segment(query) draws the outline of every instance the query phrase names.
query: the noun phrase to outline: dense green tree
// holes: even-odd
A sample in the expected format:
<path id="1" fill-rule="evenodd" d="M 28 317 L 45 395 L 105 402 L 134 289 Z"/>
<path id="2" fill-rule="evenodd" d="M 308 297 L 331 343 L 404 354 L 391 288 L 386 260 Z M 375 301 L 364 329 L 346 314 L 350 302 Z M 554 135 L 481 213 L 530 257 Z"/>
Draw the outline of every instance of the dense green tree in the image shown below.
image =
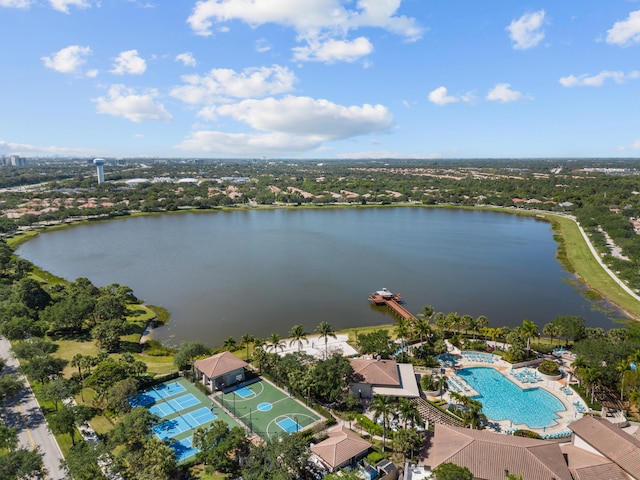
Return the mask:
<path id="1" fill-rule="evenodd" d="M 96 341 L 99 347 L 102 348 L 111 353 L 119 351 L 121 343 L 121 337 L 125 332 L 125 322 L 121 319 L 109 319 L 111 320 L 106 320 L 96 325 L 91 331 L 91 335 Z"/>
<path id="2" fill-rule="evenodd" d="M 203 343 L 194 341 L 181 342 L 174 357 L 174 363 L 178 368 L 180 370 L 185 370 L 190 368 L 194 359 L 211 354 L 211 349 Z"/>
<path id="3" fill-rule="evenodd" d="M 353 373 L 353 369 L 349 360 L 344 357 L 341 354 L 337 353 L 327 359 L 322 361 L 317 362 L 313 370 L 311 383 L 314 397 L 322 403 L 331 403 L 342 399 L 347 392 L 349 380 Z"/>
<path id="4" fill-rule="evenodd" d="M 241 455 L 246 456 L 249 447 L 243 430 L 239 427 L 230 428 L 224 421 L 217 419 L 209 426 L 205 428 L 200 427 L 194 432 L 193 439 L 193 445 L 200 450 L 197 455 L 197 460 L 211 466 L 216 471 L 227 474 L 238 473 L 240 466 L 239 462 Z"/>
<path id="5" fill-rule="evenodd" d="M 5 400 L 13 397 L 19 393 L 24 386 L 24 382 L 16 375 L 3 371 L 5 367 L 4 359 L 0 359 L 0 407 Z"/>
<path id="6" fill-rule="evenodd" d="M 473 480 L 474 478 L 472 472 L 468 468 L 459 466 L 452 463 L 442 463 L 432 470 L 432 476 L 433 480 Z"/>
<path id="7" fill-rule="evenodd" d="M 26 360 L 39 355 L 54 353 L 58 347 L 50 341 L 39 338 L 31 338 L 25 341 L 16 342 L 12 345 L 12 349 L 17 359 Z"/>
<path id="8" fill-rule="evenodd" d="M 382 358 L 389 358 L 389 357 L 393 351 L 393 343 L 388 330 L 384 329 L 379 329 L 366 334 L 360 334 L 358 337 L 358 344 L 361 353 L 367 355 L 378 355 Z"/>
<path id="9" fill-rule="evenodd" d="M 60 375 L 63 369 L 66 364 L 65 360 L 46 354 L 42 354 L 31 357 L 30 360 L 22 364 L 22 369 L 28 377 L 43 384 L 47 381 Z"/>
<path id="10" fill-rule="evenodd" d="M 77 390 L 77 384 L 63 377 L 58 377 L 42 385 L 40 392 L 42 398 L 53 403 L 55 411 L 58 412 L 58 404 L 67 398 L 71 397 Z"/>
<path id="11" fill-rule="evenodd" d="M 295 433 L 278 439 L 267 440 L 264 445 L 252 445 L 249 455 L 242 471 L 243 480 L 284 480 L 303 477 L 306 471 L 306 465 L 311 453 L 308 444 L 308 440 L 303 433 Z"/>
<path id="12" fill-rule="evenodd" d="M 105 454 L 100 447 L 101 444 L 95 445 L 90 445 L 85 442 L 78 442 L 76 445 L 71 447 L 66 454 L 62 466 L 69 475 L 75 480 L 104 480 L 106 479 L 98 463 L 100 456 Z"/>
<path id="13" fill-rule="evenodd" d="M 125 414 L 131 410 L 131 405 L 129 402 L 129 398 L 133 397 L 137 392 L 138 386 L 138 381 L 130 377 L 119 381 L 109 388 L 107 404 L 108 408 L 119 414 Z"/>
<path id="14" fill-rule="evenodd" d="M 124 445 L 131 450 L 140 450 L 143 446 L 145 440 L 150 433 L 153 426 L 157 423 L 157 419 L 147 408 L 141 407 L 136 407 L 121 418 L 109 435 L 109 444 L 114 447 L 120 445 Z"/>
<path id="15" fill-rule="evenodd" d="M 14 291 L 16 300 L 24 305 L 31 310 L 38 311 L 42 310 L 50 304 L 51 300 L 50 295 L 46 292 L 38 282 L 30 278 L 23 278 L 14 285 Z"/>
<path id="16" fill-rule="evenodd" d="M 99 397 L 107 397 L 109 391 L 113 385 L 127 377 L 126 369 L 122 364 L 109 358 L 99 363 L 95 368 L 92 373 L 85 381 L 85 385 L 95 390 Z"/>

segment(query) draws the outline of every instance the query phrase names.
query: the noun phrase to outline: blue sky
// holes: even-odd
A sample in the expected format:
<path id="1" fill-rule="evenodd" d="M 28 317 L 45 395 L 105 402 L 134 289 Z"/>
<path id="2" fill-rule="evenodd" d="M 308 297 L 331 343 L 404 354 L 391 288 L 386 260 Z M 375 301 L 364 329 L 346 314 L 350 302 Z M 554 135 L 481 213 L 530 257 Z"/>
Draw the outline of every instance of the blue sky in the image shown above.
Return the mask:
<path id="1" fill-rule="evenodd" d="M 0 44 L 0 155 L 57 156 L 248 158 L 427 158 L 640 157 L 640 0 L 569 0 L 531 1 L 497 0 L 117 0 L 0 0 L 0 22 L 3 38 Z"/>

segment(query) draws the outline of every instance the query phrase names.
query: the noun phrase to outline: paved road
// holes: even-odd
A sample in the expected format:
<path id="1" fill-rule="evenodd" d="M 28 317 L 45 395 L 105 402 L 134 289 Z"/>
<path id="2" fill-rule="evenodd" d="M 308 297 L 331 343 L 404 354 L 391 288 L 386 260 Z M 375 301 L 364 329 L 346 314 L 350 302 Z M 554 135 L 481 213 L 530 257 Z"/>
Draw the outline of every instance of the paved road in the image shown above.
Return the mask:
<path id="1" fill-rule="evenodd" d="M 62 454 L 55 438 L 49 431 L 42 411 L 25 378 L 25 387 L 16 399 L 9 402 L 2 410 L 3 421 L 10 427 L 18 427 L 20 443 L 25 447 L 31 449 L 37 446 L 44 455 L 43 461 L 48 473 L 47 478 L 51 480 L 64 480 L 68 478 L 60 467 L 60 462 L 63 458 Z M 8 372 L 17 373 L 19 364 L 10 349 L 10 344 L 4 337 L 0 337 L 0 357 L 6 360 Z"/>

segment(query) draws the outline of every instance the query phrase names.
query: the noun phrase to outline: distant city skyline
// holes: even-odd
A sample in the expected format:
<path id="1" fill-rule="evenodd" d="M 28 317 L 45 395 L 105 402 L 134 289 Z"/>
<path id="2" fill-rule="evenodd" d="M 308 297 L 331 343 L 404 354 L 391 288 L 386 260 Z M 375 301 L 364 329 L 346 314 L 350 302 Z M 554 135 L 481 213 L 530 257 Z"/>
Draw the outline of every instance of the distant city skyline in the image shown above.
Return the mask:
<path id="1" fill-rule="evenodd" d="M 213 0 L 170 2 L 135 0 L 0 0 L 4 42 L 0 46 L 3 74 L 0 78 L 0 156 L 103 157 L 342 159 L 377 158 L 640 158 L 640 0 L 586 0 L 515 2 L 504 0 L 442 2 L 403 0 L 373 2 L 338 0 Z"/>

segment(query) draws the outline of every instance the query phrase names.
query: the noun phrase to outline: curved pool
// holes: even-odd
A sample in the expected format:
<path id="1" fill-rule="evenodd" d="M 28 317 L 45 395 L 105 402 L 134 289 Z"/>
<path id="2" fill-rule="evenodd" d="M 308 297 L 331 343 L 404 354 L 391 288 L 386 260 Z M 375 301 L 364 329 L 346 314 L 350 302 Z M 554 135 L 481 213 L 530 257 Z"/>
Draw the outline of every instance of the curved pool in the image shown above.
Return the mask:
<path id="1" fill-rule="evenodd" d="M 530 428 L 540 428 L 547 427 L 557 424 L 556 419 L 560 417 L 559 412 L 566 410 L 562 402 L 555 396 L 540 388 L 522 389 L 495 369 L 488 367 L 469 367 L 457 371 L 458 376 L 465 380 L 480 395 L 471 397 L 478 400 L 483 404 L 483 413 L 490 419 L 496 421 L 509 420 L 515 425 L 525 424 Z"/>

